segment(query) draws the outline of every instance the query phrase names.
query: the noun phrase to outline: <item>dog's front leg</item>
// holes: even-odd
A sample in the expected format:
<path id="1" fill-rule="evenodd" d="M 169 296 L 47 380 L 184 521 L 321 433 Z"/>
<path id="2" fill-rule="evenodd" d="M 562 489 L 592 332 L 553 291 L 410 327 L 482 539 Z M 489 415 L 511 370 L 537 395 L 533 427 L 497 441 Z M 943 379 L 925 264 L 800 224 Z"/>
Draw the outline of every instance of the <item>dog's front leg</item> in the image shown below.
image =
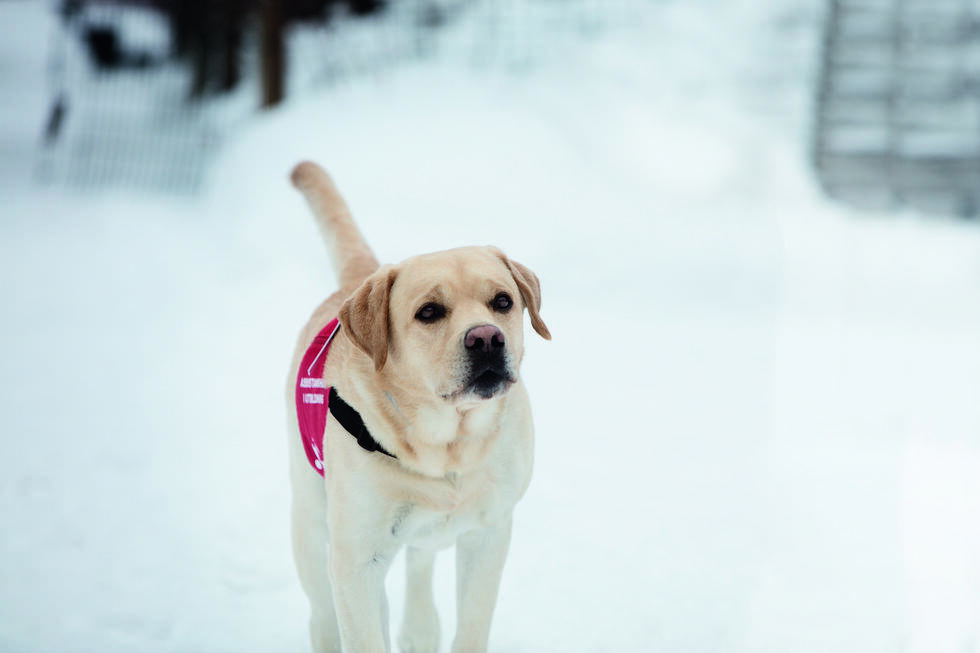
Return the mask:
<path id="1" fill-rule="evenodd" d="M 435 653 L 439 650 L 440 626 L 432 591 L 432 582 L 435 558 L 435 552 L 409 546 L 406 552 L 406 566 L 407 576 L 404 619 L 398 641 L 402 653 Z"/>
<path id="2" fill-rule="evenodd" d="M 334 598 L 343 651 L 351 653 L 390 653 L 388 607 L 384 584 L 385 578 L 395 551 L 386 546 L 385 550 L 364 548 L 364 543 L 339 542 L 331 541 L 331 548 L 329 565 Z"/>
<path id="3" fill-rule="evenodd" d="M 511 521 L 509 517 L 505 522 L 495 527 L 467 532 L 458 538 L 456 546 L 457 606 L 458 623 L 456 636 L 452 648 L 453 653 L 481 653 L 487 650 L 490 627 L 503 568 L 509 546 L 511 530 Z"/>

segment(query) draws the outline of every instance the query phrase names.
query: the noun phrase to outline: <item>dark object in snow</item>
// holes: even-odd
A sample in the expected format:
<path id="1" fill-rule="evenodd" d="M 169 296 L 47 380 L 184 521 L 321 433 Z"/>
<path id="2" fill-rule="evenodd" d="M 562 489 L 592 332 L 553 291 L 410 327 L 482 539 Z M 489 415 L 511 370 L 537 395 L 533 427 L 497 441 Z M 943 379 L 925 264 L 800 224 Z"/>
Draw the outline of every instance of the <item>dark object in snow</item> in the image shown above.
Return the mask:
<path id="1" fill-rule="evenodd" d="M 980 38 L 980 9 L 969 3 L 941 3 L 922 0 L 829 0 L 813 135 L 813 161 L 820 181 L 827 194 L 862 208 L 887 209 L 908 206 L 929 212 L 976 217 L 980 204 L 980 72 L 972 55 Z"/>
<path id="2" fill-rule="evenodd" d="M 123 57 L 117 33 L 112 27 L 92 25 L 85 28 L 84 33 L 84 38 L 88 46 L 90 56 L 95 64 L 101 68 L 116 68 L 121 64 Z"/>
<path id="3" fill-rule="evenodd" d="M 350 12 L 355 15 L 369 15 L 383 8 L 385 3 L 381 0 L 348 0 L 348 4 Z"/>
<path id="4" fill-rule="evenodd" d="M 50 146 L 56 142 L 61 132 L 67 113 L 67 98 L 61 93 L 55 100 L 50 109 L 45 125 L 43 139 L 45 145 Z"/>
<path id="5" fill-rule="evenodd" d="M 104 70 L 109 70 L 121 68 L 145 68 L 156 62 L 149 53 L 137 51 L 131 51 L 123 47 L 116 28 L 106 25 L 88 25 L 83 28 L 83 38 L 87 45 L 89 54 L 94 65 L 98 68 Z"/>
<path id="6" fill-rule="evenodd" d="M 249 26 L 254 24 L 259 33 L 258 46 L 262 72 L 262 106 L 272 106 L 283 99 L 286 62 L 284 35 L 290 25 L 299 21 L 328 21 L 332 7 L 343 5 L 352 16 L 367 16 L 385 8 L 386 0 L 63 0 L 59 11 L 69 32 L 75 31 L 85 46 L 93 65 L 100 71 L 108 72 L 129 68 L 144 68 L 161 62 L 165 58 L 127 45 L 125 26 L 121 20 L 128 11 L 151 11 L 161 15 L 169 26 L 170 56 L 186 63 L 190 71 L 189 96 L 199 98 L 209 94 L 226 92 L 235 89 L 242 78 L 241 65 L 243 47 L 251 41 L 245 37 Z M 97 10 L 97 20 L 90 17 L 91 10 Z"/>

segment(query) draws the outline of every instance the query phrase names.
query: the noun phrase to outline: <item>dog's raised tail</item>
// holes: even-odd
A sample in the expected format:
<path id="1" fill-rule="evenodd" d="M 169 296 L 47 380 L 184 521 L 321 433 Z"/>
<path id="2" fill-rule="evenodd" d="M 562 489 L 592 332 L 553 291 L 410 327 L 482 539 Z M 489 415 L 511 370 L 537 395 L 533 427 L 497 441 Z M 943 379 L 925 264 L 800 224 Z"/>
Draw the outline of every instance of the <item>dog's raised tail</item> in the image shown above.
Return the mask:
<path id="1" fill-rule="evenodd" d="M 292 183 L 304 195 L 316 218 L 318 225 L 331 257 L 341 288 L 356 286 L 379 267 L 379 263 L 354 222 L 349 209 L 330 176 L 321 166 L 309 161 L 304 161 L 295 166 L 291 174 Z"/>

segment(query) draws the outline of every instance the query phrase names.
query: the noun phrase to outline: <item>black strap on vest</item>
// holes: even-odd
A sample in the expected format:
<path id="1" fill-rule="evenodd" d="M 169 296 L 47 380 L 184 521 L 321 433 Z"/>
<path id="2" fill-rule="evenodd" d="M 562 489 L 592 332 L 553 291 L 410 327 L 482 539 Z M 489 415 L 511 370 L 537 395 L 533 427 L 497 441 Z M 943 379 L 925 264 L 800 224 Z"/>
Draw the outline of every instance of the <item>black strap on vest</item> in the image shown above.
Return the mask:
<path id="1" fill-rule="evenodd" d="M 397 458 L 381 446 L 370 434 L 359 413 L 339 396 L 335 388 L 331 387 L 329 395 L 329 404 L 328 411 L 357 441 L 360 447 L 370 452 L 379 452 L 393 458 Z"/>

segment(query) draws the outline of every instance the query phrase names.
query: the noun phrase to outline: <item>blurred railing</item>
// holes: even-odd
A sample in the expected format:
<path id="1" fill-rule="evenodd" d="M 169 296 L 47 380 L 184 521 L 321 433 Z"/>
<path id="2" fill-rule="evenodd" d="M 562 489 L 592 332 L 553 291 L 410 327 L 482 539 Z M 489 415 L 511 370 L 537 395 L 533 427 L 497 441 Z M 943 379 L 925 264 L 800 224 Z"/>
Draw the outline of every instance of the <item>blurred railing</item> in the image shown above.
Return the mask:
<path id="1" fill-rule="evenodd" d="M 821 77 L 818 85 L 813 148 L 814 163 L 823 188 L 832 196 L 861 207 L 879 209 L 909 206 L 929 212 L 975 216 L 980 206 L 980 2 L 969 0 L 830 0 L 825 30 Z"/>

